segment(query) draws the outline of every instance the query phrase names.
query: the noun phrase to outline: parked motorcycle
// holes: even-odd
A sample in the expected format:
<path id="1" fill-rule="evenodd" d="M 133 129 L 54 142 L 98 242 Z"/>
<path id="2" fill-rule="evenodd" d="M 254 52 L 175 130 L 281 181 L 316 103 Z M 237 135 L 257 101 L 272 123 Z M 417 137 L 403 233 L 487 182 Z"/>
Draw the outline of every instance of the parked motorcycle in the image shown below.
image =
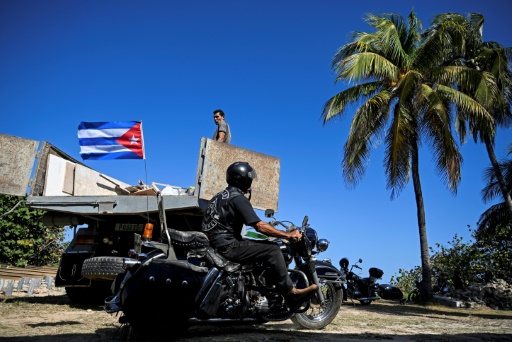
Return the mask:
<path id="1" fill-rule="evenodd" d="M 369 269 L 369 277 L 363 278 L 359 276 L 362 272 L 362 268 L 357 263 L 362 263 L 362 259 L 359 260 L 349 268 L 349 262 L 348 258 L 342 258 L 339 263 L 341 271 L 346 275 L 346 295 L 344 299 L 346 301 L 349 297 L 354 303 L 354 300 L 358 300 L 361 305 L 369 305 L 373 301 L 379 300 L 380 298 L 376 293 L 379 289 L 379 285 L 375 280 L 382 278 L 384 272 L 380 269 L 373 267 Z M 353 270 L 355 268 L 360 270 L 359 275 L 357 275 Z"/>
<path id="2" fill-rule="evenodd" d="M 168 236 L 166 242 L 144 241 L 136 235 L 137 243 L 129 258 L 125 258 L 126 271 L 118 276 L 113 285 L 114 296 L 105 301 L 105 310 L 110 313 L 122 312 L 119 322 L 129 324 L 132 336 L 144 336 L 160 327 L 159 334 L 170 338 L 177 337 L 192 324 L 232 322 L 236 323 L 259 324 L 290 319 L 296 324 L 307 329 L 322 329 L 336 317 L 342 303 L 343 285 L 339 278 L 339 272 L 333 265 L 319 265 L 321 271 L 317 273 L 317 261 L 315 256 L 328 248 L 329 241 L 318 238 L 317 231 L 309 226 L 307 215 L 299 228 L 289 221 L 276 221 L 273 210 L 267 210 L 264 215 L 271 219 L 269 223 L 274 226 L 281 225 L 289 231 L 298 229 L 304 238 L 296 242 L 282 239 L 273 239 L 279 246 L 288 265 L 295 261 L 295 267 L 288 271 L 297 288 L 303 288 L 313 283 L 318 285 L 320 289 L 302 303 L 287 303 L 284 298 L 275 291 L 275 287 L 267 276 L 268 272 L 262 264 L 238 264 L 228 261 L 210 247 L 206 235 L 201 232 L 165 229 L 164 235 Z"/>

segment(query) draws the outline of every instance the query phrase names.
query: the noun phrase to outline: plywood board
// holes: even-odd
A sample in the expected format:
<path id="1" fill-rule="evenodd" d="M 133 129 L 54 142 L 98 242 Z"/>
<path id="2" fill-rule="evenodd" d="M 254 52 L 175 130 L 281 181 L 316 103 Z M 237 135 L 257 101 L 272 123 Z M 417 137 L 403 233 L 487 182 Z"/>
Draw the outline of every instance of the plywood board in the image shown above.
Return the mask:
<path id="1" fill-rule="evenodd" d="M 21 196 L 26 195 L 30 180 L 31 173 L 33 168 L 39 142 L 32 140 L 1 134 L 0 134 L 0 193 Z"/>
<path id="2" fill-rule="evenodd" d="M 256 171 L 257 177 L 252 184 L 252 195 L 251 202 L 254 208 L 263 210 L 268 209 L 273 209 L 277 212 L 278 206 L 280 167 L 280 160 L 281 159 L 232 145 L 218 142 L 210 139 L 203 138 L 198 167 L 198 174 L 199 198 L 207 200 L 211 199 L 215 194 L 222 190 L 227 186 L 226 179 L 226 169 L 233 163 L 239 161 L 248 162 Z"/>

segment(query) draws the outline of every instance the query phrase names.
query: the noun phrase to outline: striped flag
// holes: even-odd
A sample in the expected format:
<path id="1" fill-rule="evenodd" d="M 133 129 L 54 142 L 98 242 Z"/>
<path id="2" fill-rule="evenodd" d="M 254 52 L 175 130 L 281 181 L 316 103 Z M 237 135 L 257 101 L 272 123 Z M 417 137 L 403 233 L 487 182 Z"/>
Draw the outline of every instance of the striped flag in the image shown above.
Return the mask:
<path id="1" fill-rule="evenodd" d="M 134 159 L 144 159 L 144 150 L 142 128 L 142 121 L 123 121 L 121 122 L 81 122 L 78 127 L 78 134 L 80 149 L 80 154 L 83 160 Z"/>

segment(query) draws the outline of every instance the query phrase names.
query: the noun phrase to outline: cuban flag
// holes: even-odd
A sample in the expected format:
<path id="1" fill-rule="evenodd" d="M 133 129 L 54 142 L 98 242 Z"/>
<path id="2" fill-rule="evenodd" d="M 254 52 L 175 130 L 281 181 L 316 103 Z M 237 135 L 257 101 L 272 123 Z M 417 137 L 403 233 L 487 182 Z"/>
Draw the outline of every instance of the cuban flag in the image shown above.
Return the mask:
<path id="1" fill-rule="evenodd" d="M 98 160 L 121 159 L 144 159 L 144 151 L 142 129 L 142 121 L 123 121 L 121 122 L 81 122 L 78 127 L 78 134 L 80 149 L 80 154 L 83 160 Z"/>

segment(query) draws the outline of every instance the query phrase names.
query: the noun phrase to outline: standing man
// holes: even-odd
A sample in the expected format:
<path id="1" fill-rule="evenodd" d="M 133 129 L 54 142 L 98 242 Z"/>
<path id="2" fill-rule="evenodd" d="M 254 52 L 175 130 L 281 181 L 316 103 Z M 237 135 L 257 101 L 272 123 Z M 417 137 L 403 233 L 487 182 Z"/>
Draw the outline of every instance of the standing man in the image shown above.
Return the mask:
<path id="1" fill-rule="evenodd" d="M 228 143 L 229 144 L 231 139 L 231 135 L 230 128 L 228 124 L 225 120 L 225 116 L 224 112 L 220 109 L 217 109 L 213 111 L 214 117 L 214 121 L 217 126 L 217 128 L 215 131 L 212 139 L 216 141 Z"/>

